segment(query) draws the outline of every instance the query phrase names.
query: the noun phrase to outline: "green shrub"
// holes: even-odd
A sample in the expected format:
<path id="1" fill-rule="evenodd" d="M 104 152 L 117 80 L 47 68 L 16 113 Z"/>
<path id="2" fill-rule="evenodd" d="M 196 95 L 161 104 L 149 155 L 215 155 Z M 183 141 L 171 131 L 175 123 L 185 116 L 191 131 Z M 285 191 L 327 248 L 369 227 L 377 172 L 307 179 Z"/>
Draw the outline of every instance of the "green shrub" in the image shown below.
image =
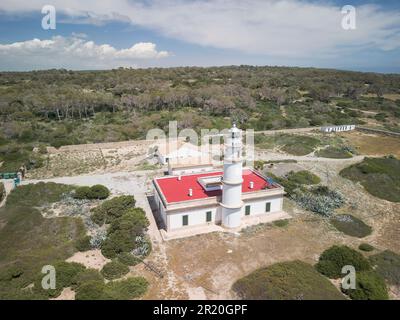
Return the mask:
<path id="1" fill-rule="evenodd" d="M 352 300 L 389 300 L 388 293 L 384 279 L 375 272 L 373 271 L 365 271 L 363 272 L 358 272 L 356 278 L 356 289 L 343 290 L 343 292 L 349 295 Z"/>
<path id="2" fill-rule="evenodd" d="M 302 170 L 304 171 L 294 172 L 292 171 L 287 174 L 286 178 L 290 181 L 294 183 L 302 185 L 302 184 L 307 185 L 319 184 L 322 181 L 319 177 L 312 173 L 306 170 Z"/>
<path id="3" fill-rule="evenodd" d="M 83 252 L 81 251 L 86 251 L 91 249 L 91 236 L 86 235 L 86 236 L 80 238 L 76 240 L 75 246 L 77 250 Z"/>
<path id="4" fill-rule="evenodd" d="M 75 300 L 128 300 L 136 298 L 141 296 L 147 291 L 148 285 L 147 280 L 142 277 L 134 277 L 118 281 L 112 281 L 106 284 L 102 281 L 91 280 L 83 284 L 77 288 L 76 293 Z"/>
<path id="5" fill-rule="evenodd" d="M 329 146 L 329 147 L 318 151 L 316 154 L 319 157 L 327 158 L 340 159 L 345 159 L 352 158 L 353 156 L 351 152 L 349 152 L 348 148 L 342 147 L 337 147 Z"/>
<path id="6" fill-rule="evenodd" d="M 121 278 L 121 277 L 129 272 L 129 267 L 118 261 L 114 260 L 104 265 L 101 271 L 102 274 L 106 279 L 111 280 Z"/>
<path id="7" fill-rule="evenodd" d="M 324 251 L 320 256 L 319 261 L 316 265 L 316 269 L 321 273 L 330 278 L 338 278 L 342 276 L 341 272 L 343 267 L 347 265 L 353 265 L 356 271 L 367 271 L 371 269 L 371 266 L 369 262 L 363 255 L 356 251 L 346 246 L 337 246 L 335 245 Z"/>
<path id="8" fill-rule="evenodd" d="M 74 198 L 79 199 L 91 199 L 89 200 L 96 199 L 105 199 L 109 196 L 110 192 L 109 192 L 108 188 L 102 185 L 95 185 L 91 187 L 86 186 L 80 187 L 77 188 L 74 194 Z"/>
<path id="9" fill-rule="evenodd" d="M 134 266 L 140 263 L 141 261 L 142 260 L 132 254 L 127 252 L 123 252 L 119 254 L 118 253 L 117 259 L 118 257 L 118 261 L 128 266 Z"/>
<path id="10" fill-rule="evenodd" d="M 387 280 L 390 285 L 400 286 L 400 255 L 397 254 L 389 250 L 385 250 L 385 251 L 369 257 L 371 264 L 375 267 L 375 271 L 385 279 Z"/>
<path id="11" fill-rule="evenodd" d="M 289 224 L 289 220 L 288 219 L 284 219 L 282 220 L 278 220 L 273 222 L 274 225 L 278 227 L 285 227 Z"/>
<path id="12" fill-rule="evenodd" d="M 392 202 L 400 202 L 400 160 L 389 156 L 390 157 L 378 158 L 365 158 L 362 162 L 343 169 L 340 173 L 341 176 L 356 182 L 360 182 L 363 187 L 372 195 Z"/>
<path id="13" fill-rule="evenodd" d="M 102 185 L 95 185 L 90 188 L 91 190 L 90 195 L 90 199 L 105 199 L 109 196 L 110 192 L 108 188 Z"/>
<path id="14" fill-rule="evenodd" d="M 108 231 L 108 235 L 100 247 L 103 255 L 108 258 L 115 258 L 119 254 L 123 252 L 129 252 L 136 248 L 138 244 L 133 240 L 142 235 L 149 224 L 148 219 L 147 219 L 143 210 L 139 208 L 132 208 L 134 209 L 129 209 L 120 217 L 115 219 L 111 224 Z"/>
<path id="15" fill-rule="evenodd" d="M 75 199 L 88 199 L 90 194 L 91 190 L 89 186 L 81 186 L 83 187 L 78 187 L 75 191 L 74 195 L 73 195 Z"/>
<path id="16" fill-rule="evenodd" d="M 104 300 L 107 298 L 105 294 L 105 290 L 106 286 L 104 282 L 102 281 L 97 280 L 92 280 L 82 284 L 77 288 L 75 296 L 75 300 Z"/>
<path id="17" fill-rule="evenodd" d="M 104 241 L 101 246 L 101 251 L 104 256 L 111 259 L 115 258 L 119 253 L 125 252 L 129 252 L 133 250 L 135 246 L 134 240 L 129 233 L 124 231 L 119 230 L 114 232 L 107 237 Z"/>
<path id="18" fill-rule="evenodd" d="M 85 270 L 85 266 L 81 264 L 73 262 L 69 263 L 69 262 L 62 261 L 54 264 L 56 275 L 56 288 L 47 290 L 42 288 L 41 282 L 44 276 L 42 273 L 38 274 L 37 278 L 34 284 L 34 291 L 37 293 L 46 295 L 49 297 L 57 297 L 61 292 L 64 288 L 72 286 L 74 283 L 74 279 L 77 274 Z"/>
<path id="19" fill-rule="evenodd" d="M 0 203 L 2 202 L 6 195 L 6 192 L 5 187 L 3 182 L 0 182 Z"/>
<path id="20" fill-rule="evenodd" d="M 103 277 L 98 270 L 94 269 L 86 269 L 76 274 L 72 279 L 72 288 L 75 289 L 80 287 L 84 284 L 91 281 L 101 282 L 105 282 Z"/>
<path id="21" fill-rule="evenodd" d="M 134 277 L 119 281 L 115 281 L 107 283 L 106 288 L 107 295 L 111 297 L 114 300 L 127 300 L 139 297 L 143 295 L 147 290 L 148 286 L 148 282 L 145 278 L 141 277 Z"/>
<path id="22" fill-rule="evenodd" d="M 111 199 L 104 202 L 99 206 L 93 209 L 91 218 L 96 224 L 101 225 L 105 223 L 110 223 L 116 219 L 122 216 L 128 208 L 134 208 L 136 202 L 133 196 L 120 196 Z"/>
<path id="23" fill-rule="evenodd" d="M 337 215 L 331 218 L 330 220 L 333 226 L 338 230 L 349 236 L 361 238 L 368 236 L 372 233 L 372 228 L 366 224 L 361 220 L 351 215 L 347 214 L 340 214 L 342 215 Z"/>
<path id="24" fill-rule="evenodd" d="M 361 243 L 363 244 L 360 244 L 358 248 L 359 248 L 359 250 L 367 252 L 370 252 L 374 250 L 375 249 L 372 245 L 365 243 Z"/>
<path id="25" fill-rule="evenodd" d="M 267 267 L 259 269 L 240 279 L 235 282 L 232 288 L 240 298 L 252 300 L 315 300 L 341 300 L 345 298 L 332 284 L 329 280 L 320 274 L 310 265 L 301 261 L 291 261 L 289 262 L 277 263 Z"/>

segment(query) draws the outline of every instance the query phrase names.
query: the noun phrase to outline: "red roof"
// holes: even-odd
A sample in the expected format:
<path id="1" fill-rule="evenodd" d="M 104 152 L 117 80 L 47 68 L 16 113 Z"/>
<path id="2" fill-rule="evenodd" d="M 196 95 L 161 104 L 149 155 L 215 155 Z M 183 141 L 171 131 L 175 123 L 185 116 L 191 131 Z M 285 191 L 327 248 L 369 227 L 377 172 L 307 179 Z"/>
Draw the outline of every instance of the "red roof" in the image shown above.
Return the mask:
<path id="1" fill-rule="evenodd" d="M 210 191 L 205 190 L 198 181 L 198 179 L 203 177 L 222 176 L 223 172 L 219 170 L 218 172 L 214 172 L 186 175 L 182 175 L 180 180 L 175 176 L 154 179 L 156 183 L 168 203 L 171 203 L 184 201 L 200 199 L 217 196 L 222 194 L 222 190 Z M 263 177 L 254 171 L 246 168 L 243 172 L 243 178 L 242 191 L 243 193 L 260 191 L 267 187 L 274 188 L 275 186 L 270 185 Z M 249 186 L 251 181 L 254 183 L 254 187 L 250 190 Z M 189 196 L 189 189 L 192 189 L 192 196 Z"/>

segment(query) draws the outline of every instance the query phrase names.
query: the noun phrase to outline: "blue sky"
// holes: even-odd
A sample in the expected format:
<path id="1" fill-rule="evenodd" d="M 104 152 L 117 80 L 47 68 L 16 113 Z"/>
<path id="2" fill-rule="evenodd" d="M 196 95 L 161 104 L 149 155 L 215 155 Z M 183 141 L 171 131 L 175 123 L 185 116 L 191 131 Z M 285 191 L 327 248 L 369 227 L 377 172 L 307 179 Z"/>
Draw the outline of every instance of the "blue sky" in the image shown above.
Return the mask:
<path id="1" fill-rule="evenodd" d="M 135 1 L 131 0 L 97 1 L 59 0 L 45 2 L 55 6 L 57 21 L 55 30 L 44 30 L 41 26 L 43 1 L 29 1 L 2 0 L 0 7 L 0 70 L 27 70 L 56 68 L 79 69 L 107 69 L 120 66 L 129 67 L 147 67 L 237 65 L 243 64 L 264 65 L 306 66 L 392 73 L 400 73 L 400 0 L 371 1 L 243 0 L 162 0 Z M 343 15 L 340 10 L 345 4 L 356 7 L 356 30 L 344 30 L 341 25 Z"/>

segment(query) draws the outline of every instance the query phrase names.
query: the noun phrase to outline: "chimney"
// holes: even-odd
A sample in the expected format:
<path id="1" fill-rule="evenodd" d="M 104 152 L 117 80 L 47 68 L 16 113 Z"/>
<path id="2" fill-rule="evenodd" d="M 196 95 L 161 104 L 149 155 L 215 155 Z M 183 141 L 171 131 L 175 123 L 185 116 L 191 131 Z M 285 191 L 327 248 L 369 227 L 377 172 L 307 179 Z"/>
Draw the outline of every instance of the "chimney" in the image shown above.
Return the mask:
<path id="1" fill-rule="evenodd" d="M 249 186 L 250 189 L 253 189 L 254 187 L 254 182 L 252 181 L 250 181 Z"/>
<path id="2" fill-rule="evenodd" d="M 188 194 L 189 197 L 192 197 L 193 195 L 193 191 L 190 187 Z"/>

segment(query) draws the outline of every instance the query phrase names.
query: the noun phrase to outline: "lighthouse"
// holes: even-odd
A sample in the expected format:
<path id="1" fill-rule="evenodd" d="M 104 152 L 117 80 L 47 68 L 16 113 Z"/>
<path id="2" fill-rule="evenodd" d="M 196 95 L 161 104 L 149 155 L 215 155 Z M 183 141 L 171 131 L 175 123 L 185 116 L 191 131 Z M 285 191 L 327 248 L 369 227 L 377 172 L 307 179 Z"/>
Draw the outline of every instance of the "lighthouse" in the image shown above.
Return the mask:
<path id="1" fill-rule="evenodd" d="M 241 222 L 241 213 L 243 205 L 242 198 L 242 185 L 243 181 L 242 172 L 242 165 L 243 161 L 242 156 L 242 131 L 234 124 L 225 137 L 224 146 L 224 161 L 222 199 L 221 205 L 222 207 L 222 226 L 229 228 L 235 228 L 240 226 Z"/>

